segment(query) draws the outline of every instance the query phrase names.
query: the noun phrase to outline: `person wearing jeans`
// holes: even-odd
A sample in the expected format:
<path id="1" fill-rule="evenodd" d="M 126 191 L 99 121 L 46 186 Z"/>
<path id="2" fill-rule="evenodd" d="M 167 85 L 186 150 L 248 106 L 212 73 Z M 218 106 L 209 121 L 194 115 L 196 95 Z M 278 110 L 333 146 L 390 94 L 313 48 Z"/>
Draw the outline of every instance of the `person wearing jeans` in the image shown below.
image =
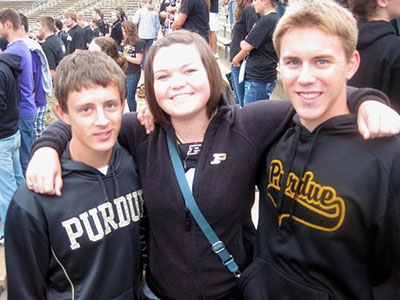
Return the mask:
<path id="1" fill-rule="evenodd" d="M 245 39 L 259 18 L 255 11 L 251 0 L 237 0 L 238 8 L 235 12 L 236 23 L 234 24 L 232 32 L 232 40 L 230 44 L 230 61 L 232 62 L 231 67 L 231 74 L 235 97 L 235 102 L 243 108 L 244 102 L 243 103 L 244 96 L 244 82 L 239 83 L 239 75 L 240 67 L 242 63 L 244 58 L 248 54 L 241 50 L 240 45 L 241 41 Z M 234 1 L 230 3 L 235 3 Z"/>
<path id="2" fill-rule="evenodd" d="M 126 74 L 126 83 L 127 97 L 127 101 L 129 109 L 129 111 L 136 111 L 137 107 L 136 99 L 135 95 L 136 91 L 141 75 L 140 71 L 139 73 L 134 73 Z"/>
<path id="3" fill-rule="evenodd" d="M 24 178 L 21 167 L 19 154 L 19 150 L 21 143 L 21 136 L 19 130 L 15 134 L 6 138 L 0 138 L 0 217 L 3 222 L 5 222 L 7 210 L 12 197 L 18 186 L 24 183 Z M 4 235 L 4 223 L 3 223 L 0 234 L 2 238 Z"/>
<path id="4" fill-rule="evenodd" d="M 270 97 L 276 85 L 277 81 L 275 79 L 274 81 L 265 83 L 256 82 L 252 81 L 245 81 L 244 84 L 244 105 L 260 100 L 268 100 Z"/>
<path id="5" fill-rule="evenodd" d="M 26 43 L 22 40 L 23 38 L 20 31 L 21 20 L 19 15 L 13 8 L 5 8 L 0 11 L 0 23 L 2 23 L 3 29 L 0 34 L 4 38 L 6 38 L 9 43 L 6 50 L 3 53 L 13 54 L 21 57 L 20 68 L 22 70 L 19 76 L 20 99 L 19 104 L 19 119 L 18 123 L 21 136 L 20 159 L 24 175 L 30 159 L 30 153 L 32 141 L 34 140 L 34 122 L 37 110 L 33 93 L 34 89 L 34 84 L 32 66 L 32 57 L 29 49 Z"/>
<path id="6" fill-rule="evenodd" d="M 145 45 L 143 41 L 139 39 L 138 34 L 137 28 L 136 24 L 130 21 L 125 21 L 122 25 L 123 38 L 124 55 L 128 62 L 128 65 L 126 71 L 126 88 L 127 92 L 126 99 L 127 97 L 128 106 L 130 111 L 136 111 L 137 105 L 135 98 L 137 86 L 139 82 L 141 74 L 141 70 L 140 66 L 142 62 L 143 56 L 145 49 Z"/>
<path id="7" fill-rule="evenodd" d="M 154 8 L 151 0 L 145 0 L 143 5 L 135 14 L 133 18 L 133 22 L 138 26 L 138 35 L 145 45 L 145 50 L 143 54 L 142 65 L 142 69 L 144 69 L 145 59 L 146 54 L 153 43 L 155 39 L 157 39 L 161 26 L 158 12 Z"/>
<path id="8" fill-rule="evenodd" d="M 21 61 L 21 57 L 16 55 L 2 53 L 0 56 L 0 218 L 3 224 L 0 234 L 0 238 L 4 236 L 4 224 L 7 210 L 13 194 L 19 185 L 23 183 L 24 179 L 20 162 L 19 151 L 21 143 L 21 137 L 18 124 L 19 116 L 19 109 L 18 104 L 20 96 L 18 77 L 21 71 L 20 65 Z"/>
<path id="9" fill-rule="evenodd" d="M 234 91 L 234 99 L 236 104 L 240 105 L 240 107 L 243 107 L 244 105 L 244 82 L 239 83 L 239 77 L 240 67 L 241 66 L 237 67 L 232 64 L 231 67 L 231 76 L 232 84 Z"/>
<path id="10" fill-rule="evenodd" d="M 243 57 L 248 53 L 250 53 L 247 60 L 244 87 L 244 105 L 259 100 L 268 100 L 276 84 L 277 76 L 277 63 L 278 59 L 272 41 L 272 36 L 279 17 L 275 9 L 275 2 L 270 0 L 255 0 L 252 4 L 256 12 L 261 16 L 249 33 L 245 40 L 240 43 L 241 50 L 236 56 L 240 58 Z"/>

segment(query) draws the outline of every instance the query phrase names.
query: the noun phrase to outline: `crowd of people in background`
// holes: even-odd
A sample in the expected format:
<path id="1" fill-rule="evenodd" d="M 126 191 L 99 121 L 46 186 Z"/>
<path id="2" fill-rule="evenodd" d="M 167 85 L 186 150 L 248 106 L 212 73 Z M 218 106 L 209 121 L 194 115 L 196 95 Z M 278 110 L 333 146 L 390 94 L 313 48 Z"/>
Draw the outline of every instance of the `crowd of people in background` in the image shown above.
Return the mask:
<path id="1" fill-rule="evenodd" d="M 45 15 L 38 18 L 36 32 L 30 31 L 28 17 L 11 8 L 0 9 L 0 245 L 5 243 L 8 262 L 10 295 L 16 298 L 58 298 L 64 296 L 142 299 L 267 299 L 281 295 L 286 300 L 298 295 L 344 298 L 357 296 L 353 284 L 365 285 L 360 297 L 394 299 L 400 295 L 400 252 L 396 249 L 400 210 L 398 189 L 395 185 L 400 169 L 395 149 L 400 143 L 397 137 L 385 138 L 383 143 L 363 141 L 357 130 L 373 137 L 397 135 L 400 128 L 399 116 L 380 102 L 391 102 L 394 111 L 400 113 L 400 5 L 393 0 L 348 0 L 323 4 L 321 0 L 298 1 L 293 7 L 285 0 L 140 0 L 138 9 L 130 15 L 118 6 L 107 17 L 98 7 L 90 17 L 68 8 L 60 19 Z M 236 106 L 231 105 L 223 93 L 218 51 L 219 13 L 222 6 L 227 6 L 230 33 L 230 82 Z M 221 240 L 211 247 L 184 195 L 176 168 L 171 163 L 171 147 L 176 148 L 189 189 Z M 341 180 L 363 163 L 363 158 L 380 178 L 367 181 L 363 172 L 358 172 L 353 184 Z M 256 184 L 261 192 L 260 231 L 256 232 L 251 217 Z M 343 250 L 347 265 L 321 252 L 314 240 Z M 290 101 L 268 101 L 280 78 Z M 346 166 L 338 166 L 353 146 L 362 154 Z M 138 114 L 136 95 L 145 97 L 148 111 Z M 92 254 L 117 275 L 110 281 Z M 333 151 L 325 144 L 337 139 L 344 151 Z M 374 184 L 376 179 L 375 197 L 358 191 Z M 357 228 L 343 221 L 345 215 L 358 221 Z M 346 270 L 353 263 L 357 264 L 360 275 Z M 328 183 L 318 184 L 313 174 L 320 174 Z M 346 284 L 328 271 L 334 269 L 346 280 Z M 338 175 L 325 172 L 322 165 L 329 165 Z M 116 242 L 122 243 L 129 234 L 125 247 L 116 247 Z M 30 263 L 20 259 L 25 249 Z M 217 254 L 231 252 L 221 262 Z M 368 200 L 368 205 L 358 199 L 353 192 Z M 315 107 L 309 103 L 324 94 Z M 315 253 L 324 259 L 307 259 Z M 113 290 L 103 286 L 104 281 L 112 284 Z M 360 257 L 351 258 L 356 247 Z M 375 198 L 384 201 L 383 205 L 374 203 Z M 310 254 L 306 258 L 300 255 L 301 250 Z M 129 112 L 122 116 L 126 102 Z M 347 232 L 336 232 L 342 225 Z M 351 250 L 350 241 L 358 242 Z M 361 115 L 356 123 L 354 113 Z M 9 205 L 9 221 L 5 222 Z M 364 230 L 371 225 L 375 231 Z M 238 279 L 245 270 L 239 285 Z"/>

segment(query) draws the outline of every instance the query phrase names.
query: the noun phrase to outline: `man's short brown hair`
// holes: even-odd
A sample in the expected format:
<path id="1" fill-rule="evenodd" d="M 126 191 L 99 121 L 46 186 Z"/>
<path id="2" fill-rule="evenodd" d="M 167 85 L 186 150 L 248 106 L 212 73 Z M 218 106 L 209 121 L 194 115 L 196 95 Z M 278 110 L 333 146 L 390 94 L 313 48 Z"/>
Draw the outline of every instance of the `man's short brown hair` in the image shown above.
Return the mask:
<path id="1" fill-rule="evenodd" d="M 61 108 L 64 112 L 68 112 L 67 102 L 69 94 L 75 91 L 79 92 L 83 89 L 95 88 L 97 86 L 106 87 L 113 83 L 117 87 L 120 93 L 120 99 L 122 104 L 126 96 L 125 79 L 125 74 L 115 61 L 103 52 L 95 51 L 80 51 L 67 56 L 61 61 L 57 68 L 54 78 L 55 95 Z"/>
<path id="2" fill-rule="evenodd" d="M 149 108 L 154 118 L 158 122 L 169 123 L 170 119 L 169 115 L 163 111 L 157 102 L 154 89 L 154 77 L 153 62 L 156 55 L 160 49 L 171 46 L 175 44 L 192 45 L 196 48 L 199 53 L 203 64 L 206 70 L 210 88 L 210 98 L 207 104 L 207 113 L 210 118 L 216 109 L 221 95 L 222 85 L 222 76 L 218 65 L 207 43 L 199 34 L 183 30 L 179 30 L 167 35 L 164 37 L 158 40 L 151 46 L 147 55 L 146 54 L 145 71 L 145 86 L 146 98 L 148 102 Z"/>
<path id="3" fill-rule="evenodd" d="M 377 13 L 377 0 L 349 0 L 348 3 L 349 3 L 349 7 L 353 14 L 359 19 L 364 19 L 368 20 L 369 18 L 374 17 Z"/>
<path id="4" fill-rule="evenodd" d="M 17 11 L 11 8 L 4 8 L 0 10 L 0 22 L 4 25 L 6 21 L 8 21 L 12 24 L 13 28 L 15 31 L 18 30 L 21 24 L 21 21 L 19 15 Z"/>
<path id="5" fill-rule="evenodd" d="M 283 37 L 289 30 L 299 28 L 306 28 L 313 27 L 318 28 L 330 34 L 337 35 L 342 42 L 347 59 L 349 59 L 356 49 L 358 34 L 356 20 L 349 11 L 332 1 L 311 0 L 306 2 L 293 4 L 288 7 L 283 16 L 279 21 L 274 32 L 273 37 L 274 47 L 279 57 L 280 55 L 281 45 L 281 41 Z"/>
<path id="6" fill-rule="evenodd" d="M 53 32 L 55 31 L 55 21 L 52 17 L 48 16 L 42 16 L 40 17 L 39 18 L 39 22 L 43 27 L 47 27 L 48 31 Z"/>
<path id="7" fill-rule="evenodd" d="M 64 14 L 64 17 L 65 19 L 70 18 L 76 22 L 77 22 L 77 15 L 75 11 L 71 9 L 67 9 Z"/>

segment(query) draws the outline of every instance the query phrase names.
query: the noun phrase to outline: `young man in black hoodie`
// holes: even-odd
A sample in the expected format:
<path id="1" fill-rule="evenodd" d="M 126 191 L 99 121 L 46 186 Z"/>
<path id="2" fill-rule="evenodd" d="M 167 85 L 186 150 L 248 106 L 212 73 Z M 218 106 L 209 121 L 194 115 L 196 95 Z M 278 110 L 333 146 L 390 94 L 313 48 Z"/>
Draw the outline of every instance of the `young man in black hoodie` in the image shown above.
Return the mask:
<path id="1" fill-rule="evenodd" d="M 241 284 L 246 299 L 400 299 L 400 239 L 400 140 L 398 136 L 373 140 L 365 140 L 357 134 L 356 117 L 350 113 L 346 103 L 346 82 L 357 70 L 360 56 L 356 50 L 357 34 L 356 22 L 348 11 L 331 1 L 312 0 L 295 7 L 290 7 L 279 22 L 274 35 L 274 44 L 280 59 L 280 70 L 284 88 L 296 111 L 293 125 L 273 145 L 266 156 L 266 167 L 260 187 L 260 207 L 255 260 L 242 275 Z"/>
<path id="2" fill-rule="evenodd" d="M 72 54 L 60 62 L 54 78 L 56 96 L 59 102 L 57 109 L 62 120 L 71 126 L 72 138 L 62 156 L 61 160 L 63 179 L 62 193 L 59 197 L 35 194 L 24 185 L 17 190 L 10 205 L 7 215 L 5 245 L 8 288 L 8 298 L 13 299 L 141 299 L 140 279 L 141 275 L 139 222 L 143 214 L 143 200 L 141 187 L 133 158 L 115 142 L 120 131 L 125 95 L 125 80 L 123 70 L 105 53 L 84 51 Z"/>

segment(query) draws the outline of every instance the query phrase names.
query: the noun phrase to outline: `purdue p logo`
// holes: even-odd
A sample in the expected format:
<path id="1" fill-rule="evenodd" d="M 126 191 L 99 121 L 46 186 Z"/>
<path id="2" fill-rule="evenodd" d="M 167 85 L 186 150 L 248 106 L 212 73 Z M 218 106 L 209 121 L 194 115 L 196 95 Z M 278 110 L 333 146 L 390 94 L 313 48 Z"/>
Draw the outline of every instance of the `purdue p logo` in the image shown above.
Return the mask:
<path id="1" fill-rule="evenodd" d="M 227 156 L 227 154 L 225 153 L 214 153 L 213 155 L 213 159 L 210 164 L 213 165 L 220 164 L 222 160 L 223 161 L 226 160 Z"/>

